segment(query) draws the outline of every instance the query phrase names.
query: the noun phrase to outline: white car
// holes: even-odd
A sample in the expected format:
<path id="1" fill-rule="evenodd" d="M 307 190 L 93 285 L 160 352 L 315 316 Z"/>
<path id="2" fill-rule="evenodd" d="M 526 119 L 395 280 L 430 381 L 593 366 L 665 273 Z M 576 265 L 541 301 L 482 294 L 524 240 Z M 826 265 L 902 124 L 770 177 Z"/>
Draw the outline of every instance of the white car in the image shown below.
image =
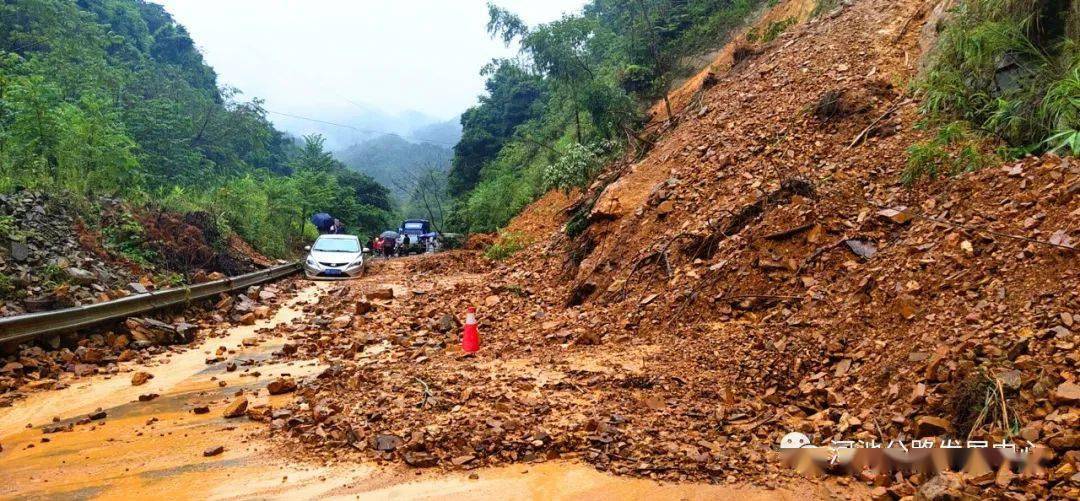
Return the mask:
<path id="1" fill-rule="evenodd" d="M 365 261 L 364 253 L 371 252 L 366 248 L 362 247 L 358 238 L 354 235 L 332 234 L 327 234 L 319 237 L 312 246 L 306 248 L 310 251 L 305 261 L 304 267 L 307 277 L 312 278 L 338 279 L 353 278 L 364 275 Z"/>

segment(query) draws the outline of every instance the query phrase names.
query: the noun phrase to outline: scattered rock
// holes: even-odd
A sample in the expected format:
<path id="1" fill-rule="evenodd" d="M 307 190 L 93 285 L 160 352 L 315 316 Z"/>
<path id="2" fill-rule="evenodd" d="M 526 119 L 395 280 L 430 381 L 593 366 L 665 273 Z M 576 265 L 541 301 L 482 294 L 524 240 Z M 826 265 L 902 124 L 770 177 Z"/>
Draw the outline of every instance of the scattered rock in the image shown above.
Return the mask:
<path id="1" fill-rule="evenodd" d="M 452 458 L 452 463 L 457 466 L 462 466 L 471 462 L 477 457 L 471 454 L 460 456 Z"/>
<path id="2" fill-rule="evenodd" d="M 884 209 L 877 212 L 878 216 L 893 223 L 901 225 L 906 224 L 911 221 L 912 217 L 910 213 L 907 211 L 907 207 L 894 208 Z"/>
<path id="3" fill-rule="evenodd" d="M 297 387 L 296 381 L 291 378 L 286 378 L 282 377 L 270 382 L 267 387 L 267 389 L 270 395 L 279 395 L 295 391 Z"/>
<path id="4" fill-rule="evenodd" d="M 455 316 L 448 314 L 443 314 L 436 323 L 436 328 L 439 332 L 448 333 L 457 331 L 460 327 L 460 323 Z"/>
<path id="5" fill-rule="evenodd" d="M 68 277 L 74 283 L 82 285 L 86 285 L 97 282 L 98 278 L 94 273 L 80 268 L 70 267 L 65 270 Z"/>
<path id="6" fill-rule="evenodd" d="M 224 418 L 236 418 L 244 415 L 248 407 L 248 401 L 246 397 L 241 396 L 232 401 L 226 408 L 223 413 Z"/>
<path id="7" fill-rule="evenodd" d="M 347 327 L 351 325 L 353 317 L 350 315 L 343 315 L 333 318 L 329 325 L 332 328 L 339 329 Z"/>
<path id="8" fill-rule="evenodd" d="M 1080 401 L 1080 385 L 1072 382 L 1064 382 L 1057 386 L 1051 394 L 1051 400 L 1059 404 L 1071 404 Z"/>
<path id="9" fill-rule="evenodd" d="M 142 371 L 138 371 L 133 374 L 131 380 L 132 386 L 139 386 L 144 384 L 154 377 L 152 374 Z"/>
<path id="10" fill-rule="evenodd" d="M 427 468 L 436 466 L 438 463 L 438 459 L 433 455 L 423 452 L 414 452 L 410 451 L 403 454 L 403 459 L 407 465 L 417 468 Z"/>
<path id="11" fill-rule="evenodd" d="M 872 244 L 862 240 L 852 239 L 844 240 L 844 243 L 851 252 L 862 258 L 870 258 L 877 252 L 877 248 Z"/>
<path id="12" fill-rule="evenodd" d="M 375 436 L 372 440 L 373 441 L 372 445 L 375 450 L 387 452 L 393 451 L 402 446 L 404 442 L 401 438 L 395 435 L 387 434 L 380 434 Z"/>
<path id="13" fill-rule="evenodd" d="M 24 262 L 28 259 L 30 251 L 25 242 L 19 241 L 12 241 L 10 245 L 10 255 L 15 261 Z"/>
<path id="14" fill-rule="evenodd" d="M 367 294 L 369 298 L 373 299 L 384 300 L 391 300 L 395 298 L 394 289 L 388 286 L 386 287 L 381 287 Z"/>
<path id="15" fill-rule="evenodd" d="M 135 294 L 147 294 L 151 291 L 144 285 L 138 282 L 133 282 L 126 285 L 129 291 Z"/>
<path id="16" fill-rule="evenodd" d="M 958 474 L 951 472 L 941 472 L 932 477 L 920 486 L 915 495 L 916 501 L 959 501 L 966 498 L 963 492 L 963 484 Z"/>
<path id="17" fill-rule="evenodd" d="M 920 438 L 927 437 L 934 437 L 944 435 L 952 429 L 951 423 L 947 420 L 942 418 L 931 416 L 922 416 L 916 419 L 916 437 Z"/>

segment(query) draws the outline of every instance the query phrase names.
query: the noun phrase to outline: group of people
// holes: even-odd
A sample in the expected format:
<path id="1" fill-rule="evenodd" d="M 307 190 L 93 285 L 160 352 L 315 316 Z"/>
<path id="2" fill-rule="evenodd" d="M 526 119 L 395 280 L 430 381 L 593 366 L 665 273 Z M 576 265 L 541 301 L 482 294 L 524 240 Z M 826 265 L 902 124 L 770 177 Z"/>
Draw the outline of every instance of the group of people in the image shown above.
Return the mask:
<path id="1" fill-rule="evenodd" d="M 404 232 L 400 233 L 391 231 L 387 231 L 377 236 L 371 237 L 367 242 L 366 247 L 376 254 L 380 254 L 387 258 L 402 255 L 416 250 L 415 246 L 419 244 L 425 244 L 424 251 L 431 252 L 437 250 L 435 238 L 428 238 L 424 235 L 411 235 Z M 345 234 L 345 226 L 342 221 L 325 213 L 317 213 L 311 217 L 311 223 L 316 227 L 320 234 Z"/>
<path id="2" fill-rule="evenodd" d="M 370 238 L 367 245 L 375 254 L 380 254 L 387 258 L 392 257 L 409 248 L 413 243 L 410 236 L 406 234 L 401 235 L 401 241 L 399 244 L 397 236 L 384 234 Z"/>
<path id="3" fill-rule="evenodd" d="M 341 234 L 345 233 L 345 226 L 342 221 L 325 213 L 319 213 L 312 216 L 311 222 L 316 227 L 320 234 Z"/>

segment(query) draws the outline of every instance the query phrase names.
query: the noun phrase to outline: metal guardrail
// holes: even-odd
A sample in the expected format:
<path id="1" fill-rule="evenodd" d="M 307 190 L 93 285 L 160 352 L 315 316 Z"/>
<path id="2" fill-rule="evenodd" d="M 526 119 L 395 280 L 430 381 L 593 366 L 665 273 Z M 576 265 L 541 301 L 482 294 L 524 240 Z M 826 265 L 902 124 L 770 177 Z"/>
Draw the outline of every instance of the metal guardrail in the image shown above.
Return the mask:
<path id="1" fill-rule="evenodd" d="M 167 307 L 187 304 L 191 302 L 238 290 L 291 275 L 301 269 L 301 262 L 296 262 L 224 279 L 183 287 L 166 289 L 94 304 L 43 312 L 0 318 L 0 343 L 28 341 L 42 335 L 79 330 L 100 323 L 132 316 Z"/>

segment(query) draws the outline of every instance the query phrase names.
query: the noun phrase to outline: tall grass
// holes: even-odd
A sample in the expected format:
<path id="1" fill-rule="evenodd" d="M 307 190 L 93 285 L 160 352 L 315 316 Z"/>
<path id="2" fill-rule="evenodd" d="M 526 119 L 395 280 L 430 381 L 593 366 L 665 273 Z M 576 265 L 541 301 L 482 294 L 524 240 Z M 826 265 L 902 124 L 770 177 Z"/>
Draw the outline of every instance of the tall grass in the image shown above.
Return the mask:
<path id="1" fill-rule="evenodd" d="M 970 123 L 972 128 L 999 139 L 1009 146 L 1003 151 L 1011 156 L 1049 151 L 1080 156 L 1080 50 L 1076 47 L 1080 21 L 1080 2 L 1043 2 L 1032 0 L 963 0 L 949 19 L 934 51 L 927 69 L 915 86 L 922 96 L 922 110 L 934 121 L 945 123 L 961 120 Z"/>

